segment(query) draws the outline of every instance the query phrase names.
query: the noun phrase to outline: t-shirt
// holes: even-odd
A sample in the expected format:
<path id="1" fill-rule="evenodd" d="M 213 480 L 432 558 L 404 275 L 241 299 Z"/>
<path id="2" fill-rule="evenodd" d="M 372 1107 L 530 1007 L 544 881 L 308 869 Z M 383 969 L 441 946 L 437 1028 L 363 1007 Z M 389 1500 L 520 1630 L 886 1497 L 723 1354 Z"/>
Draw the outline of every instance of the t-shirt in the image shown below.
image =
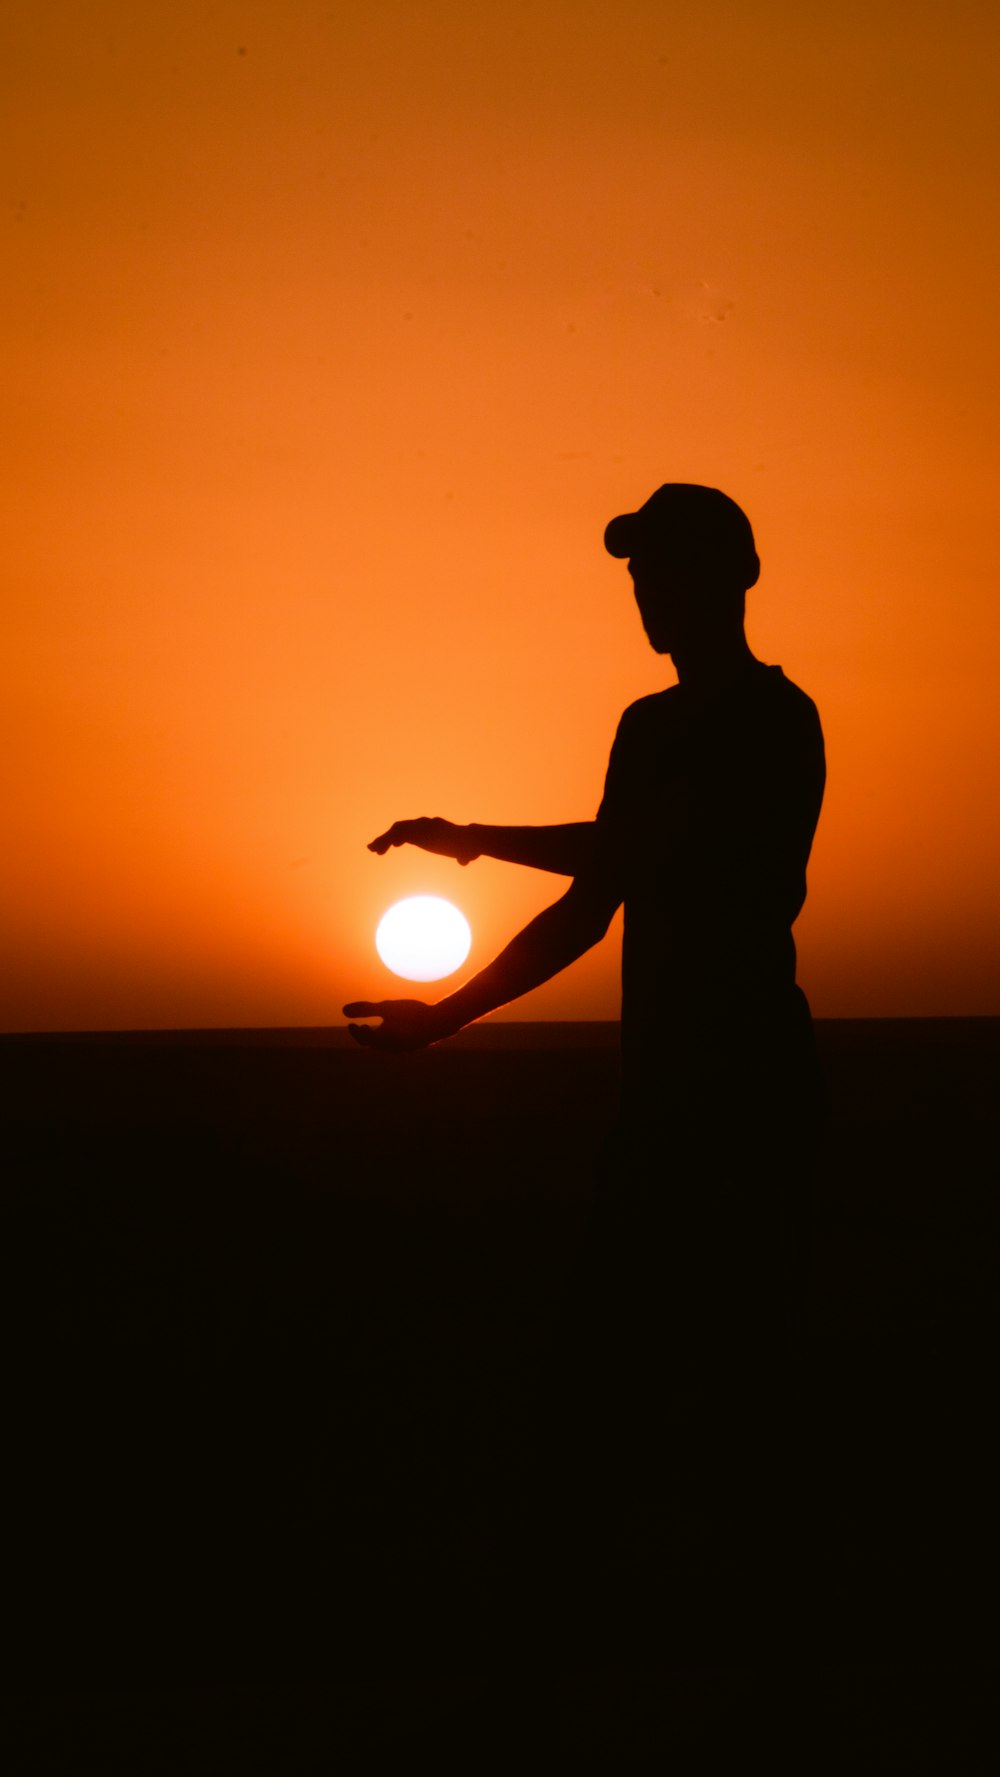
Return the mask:
<path id="1" fill-rule="evenodd" d="M 803 1043 L 811 1043 L 808 1008 L 795 983 L 796 952 L 791 929 L 806 897 L 806 866 L 822 800 L 825 776 L 823 737 L 815 704 L 776 667 L 752 660 L 722 689 L 679 685 L 636 702 L 624 712 L 614 741 L 597 822 L 596 870 L 606 898 L 624 902 L 622 1045 L 626 1104 L 708 1110 L 775 1086 L 790 1079 Z"/>

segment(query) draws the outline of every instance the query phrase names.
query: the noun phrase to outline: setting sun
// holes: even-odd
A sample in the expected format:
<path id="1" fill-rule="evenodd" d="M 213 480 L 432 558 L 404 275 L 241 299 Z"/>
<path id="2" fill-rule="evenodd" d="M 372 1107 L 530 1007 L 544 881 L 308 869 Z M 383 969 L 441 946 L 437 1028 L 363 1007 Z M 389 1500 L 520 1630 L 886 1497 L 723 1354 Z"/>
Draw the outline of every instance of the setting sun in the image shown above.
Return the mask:
<path id="1" fill-rule="evenodd" d="M 471 930 L 465 917 L 453 904 L 437 896 L 415 896 L 397 903 L 386 912 L 378 926 L 375 942 L 379 957 L 394 974 L 413 981 L 435 981 L 453 973 L 466 960 L 471 944 Z"/>

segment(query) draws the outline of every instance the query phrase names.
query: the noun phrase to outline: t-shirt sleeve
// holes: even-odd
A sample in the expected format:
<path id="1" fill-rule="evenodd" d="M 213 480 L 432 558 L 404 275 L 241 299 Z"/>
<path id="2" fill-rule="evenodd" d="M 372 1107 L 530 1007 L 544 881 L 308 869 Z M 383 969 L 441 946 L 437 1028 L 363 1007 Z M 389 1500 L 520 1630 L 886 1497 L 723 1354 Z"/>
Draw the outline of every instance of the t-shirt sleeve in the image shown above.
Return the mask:
<path id="1" fill-rule="evenodd" d="M 624 895 L 627 763 L 628 748 L 626 712 L 619 725 L 609 758 L 603 793 L 595 821 L 595 843 L 593 857 L 586 873 L 588 884 L 612 913 L 620 904 Z"/>
<path id="2" fill-rule="evenodd" d="M 627 741 L 625 736 L 626 720 L 624 716 L 619 724 L 611 750 L 605 776 L 603 793 L 596 817 L 599 828 L 609 833 L 623 819 L 625 794 Z"/>

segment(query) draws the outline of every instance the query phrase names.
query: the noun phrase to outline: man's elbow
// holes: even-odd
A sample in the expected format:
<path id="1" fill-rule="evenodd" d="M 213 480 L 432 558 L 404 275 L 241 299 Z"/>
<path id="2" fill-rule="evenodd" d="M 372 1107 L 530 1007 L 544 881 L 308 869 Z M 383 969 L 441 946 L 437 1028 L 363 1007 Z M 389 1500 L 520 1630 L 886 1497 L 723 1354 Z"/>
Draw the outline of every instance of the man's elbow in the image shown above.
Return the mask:
<path id="1" fill-rule="evenodd" d="M 565 900 L 567 916 L 580 947 L 581 953 L 599 943 L 606 935 L 618 903 L 607 896 L 599 896 L 588 890 L 583 881 L 578 878 L 567 893 Z"/>

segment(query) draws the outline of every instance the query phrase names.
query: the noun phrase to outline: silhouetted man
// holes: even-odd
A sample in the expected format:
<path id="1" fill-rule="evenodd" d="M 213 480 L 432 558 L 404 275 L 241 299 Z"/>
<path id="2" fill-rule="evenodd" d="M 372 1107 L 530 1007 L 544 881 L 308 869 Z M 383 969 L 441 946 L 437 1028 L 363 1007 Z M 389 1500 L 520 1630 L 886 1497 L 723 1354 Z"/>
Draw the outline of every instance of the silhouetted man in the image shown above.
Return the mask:
<path id="1" fill-rule="evenodd" d="M 467 862 L 483 854 L 574 877 L 566 894 L 529 924 L 485 970 L 434 1005 L 402 1000 L 348 1004 L 348 1017 L 381 1017 L 381 1027 L 350 1025 L 359 1043 L 401 1050 L 438 1041 L 551 978 L 602 938 L 617 907 L 624 902 L 621 1126 L 601 1184 L 582 1270 L 593 1333 L 591 1384 L 604 1362 L 604 1405 L 615 1407 L 617 1434 L 660 1436 L 664 1415 L 673 1415 L 672 1463 L 682 1443 L 696 1489 L 733 1489 L 733 1464 L 760 1470 L 760 1451 L 788 1453 L 790 1373 L 787 1368 L 795 1283 L 801 1272 L 810 1162 L 822 1116 L 822 1093 L 807 1002 L 796 984 L 792 926 L 805 900 L 807 862 L 824 789 L 824 749 L 816 707 L 781 671 L 754 658 L 744 632 L 745 592 L 757 582 L 759 565 L 750 524 L 738 505 L 716 489 L 678 483 L 661 486 L 638 510 L 611 520 L 604 537 L 610 555 L 626 560 L 643 626 L 654 651 L 671 656 L 679 682 L 630 706 L 620 721 L 595 822 L 543 828 L 456 827 L 443 820 L 399 821 L 371 844 L 375 852 L 408 842 Z"/>
<path id="2" fill-rule="evenodd" d="M 780 670 L 755 659 L 744 636 L 744 594 L 759 576 L 751 526 L 738 506 L 716 489 L 667 483 L 636 512 L 613 519 L 604 536 L 610 554 L 627 562 L 644 628 L 654 650 L 672 657 L 679 683 L 632 705 L 622 718 L 611 754 L 603 799 L 595 822 L 538 828 L 457 827 L 440 819 L 399 821 L 371 845 L 378 852 L 406 842 L 468 862 L 483 854 L 574 877 L 567 894 L 528 925 L 490 966 L 433 1006 L 407 999 L 345 1006 L 349 1017 L 381 1016 L 381 1027 L 351 1025 L 356 1040 L 377 1048 L 404 1049 L 437 1042 L 550 978 L 601 939 L 618 905 L 625 901 L 622 1021 L 624 1123 L 641 1138 L 662 1131 L 698 1142 L 738 1134 L 742 1147 L 813 1115 L 815 1076 L 807 1005 L 795 982 L 795 951 L 791 928 L 806 896 L 805 871 L 824 786 L 823 741 L 815 706 Z M 729 1128 L 716 1127 L 724 1109 Z"/>

